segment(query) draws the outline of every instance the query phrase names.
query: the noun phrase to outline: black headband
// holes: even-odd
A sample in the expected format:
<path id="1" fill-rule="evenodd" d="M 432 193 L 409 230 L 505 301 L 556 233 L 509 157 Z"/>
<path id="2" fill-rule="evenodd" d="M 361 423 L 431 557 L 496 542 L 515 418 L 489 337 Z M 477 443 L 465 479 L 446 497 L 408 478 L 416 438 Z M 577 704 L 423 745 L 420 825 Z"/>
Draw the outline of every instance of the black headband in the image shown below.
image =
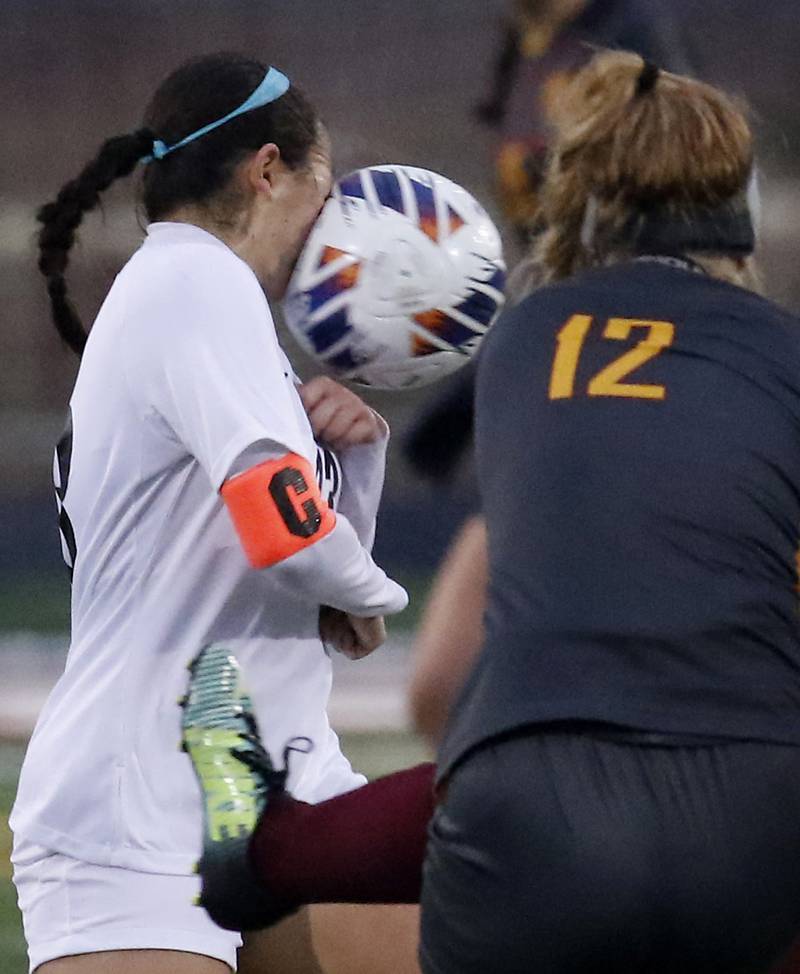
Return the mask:
<path id="1" fill-rule="evenodd" d="M 745 189 L 733 198 L 716 206 L 695 205 L 678 210 L 658 204 L 643 207 L 631 217 L 620 236 L 631 244 L 635 252 L 672 255 L 693 252 L 715 253 L 745 256 L 753 253 L 756 243 L 755 228 Z"/>

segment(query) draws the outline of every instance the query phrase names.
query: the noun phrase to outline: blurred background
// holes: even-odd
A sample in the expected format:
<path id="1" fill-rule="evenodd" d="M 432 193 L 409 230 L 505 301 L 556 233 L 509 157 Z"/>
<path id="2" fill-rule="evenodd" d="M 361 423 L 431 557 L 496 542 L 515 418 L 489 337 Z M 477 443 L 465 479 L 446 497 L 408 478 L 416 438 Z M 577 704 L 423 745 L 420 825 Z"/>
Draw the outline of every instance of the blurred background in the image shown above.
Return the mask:
<path id="1" fill-rule="evenodd" d="M 3 67 L 3 147 L 0 156 L 0 470 L 0 854 L 8 847 L 7 815 L 23 745 L 44 695 L 60 669 L 68 640 L 68 577 L 61 560 L 51 482 L 51 451 L 61 429 L 77 363 L 54 334 L 36 264 L 33 213 L 67 180 L 75 176 L 105 138 L 137 128 L 146 101 L 162 78 L 187 57 L 217 50 L 240 50 L 278 65 L 303 86 L 322 111 L 332 133 L 336 173 L 380 162 L 406 163 L 440 171 L 470 189 L 492 211 L 506 234 L 512 259 L 518 252 L 517 234 L 497 201 L 494 173 L 499 131 L 481 123 L 474 108 L 492 98 L 510 4 L 502 0 L 291 0 L 0 0 L 0 63 Z M 769 295 L 800 311 L 800 277 L 796 270 L 800 226 L 795 216 L 800 192 L 800 116 L 795 105 L 800 83 L 800 20 L 796 0 L 664 0 L 695 74 L 728 88 L 749 101 L 759 135 L 764 207 L 762 255 Z M 453 532 L 474 503 L 474 489 L 468 471 L 437 487 L 415 476 L 399 449 L 411 422 L 440 389 L 370 399 L 388 418 L 395 434 L 376 549 L 378 561 L 411 587 L 415 605 L 394 628 L 392 646 L 356 667 L 340 665 L 332 715 L 357 763 L 372 773 L 416 759 L 423 747 L 408 731 L 404 695 L 414 623 L 429 580 Z M 111 281 L 142 236 L 142 224 L 134 204 L 135 178 L 118 184 L 104 198 L 103 211 L 86 219 L 74 255 L 70 286 L 85 320 L 90 321 Z M 23 952 L 4 853 L 0 860 L 0 968 L 9 974 L 24 970 Z M 286 346 L 301 375 L 309 375 L 309 365 L 287 338 Z M 639 0 L 638 7 L 656 18 L 655 0 Z"/>

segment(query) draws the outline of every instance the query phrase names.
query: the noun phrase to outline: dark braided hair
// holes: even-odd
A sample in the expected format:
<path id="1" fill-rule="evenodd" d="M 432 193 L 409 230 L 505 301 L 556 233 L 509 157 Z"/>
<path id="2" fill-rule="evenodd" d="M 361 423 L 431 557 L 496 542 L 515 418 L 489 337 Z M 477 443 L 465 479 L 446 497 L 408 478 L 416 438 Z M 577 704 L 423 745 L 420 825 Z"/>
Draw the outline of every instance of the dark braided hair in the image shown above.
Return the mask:
<path id="1" fill-rule="evenodd" d="M 37 213 L 37 219 L 42 225 L 38 238 L 39 252 L 38 267 L 46 278 L 53 319 L 58 332 L 70 348 L 80 356 L 86 343 L 87 335 L 76 311 L 67 294 L 66 282 L 64 277 L 76 231 L 82 220 L 84 213 L 95 208 L 99 202 L 101 192 L 108 188 L 115 179 L 129 174 L 152 145 L 153 136 L 144 128 L 136 133 L 107 140 L 101 147 L 95 159 L 84 168 L 78 177 L 65 185 L 54 201 L 43 205 Z"/>
<path id="2" fill-rule="evenodd" d="M 54 323 L 63 340 L 80 357 L 88 335 L 67 293 L 65 274 L 77 230 L 85 213 L 97 207 L 101 193 L 119 178 L 129 175 L 143 158 L 150 156 L 155 138 L 171 145 L 236 108 L 254 91 L 268 70 L 265 64 L 233 54 L 216 54 L 192 60 L 178 69 L 159 86 L 145 114 L 145 126 L 134 133 L 108 139 L 78 177 L 65 185 L 54 200 L 39 208 L 39 268 L 46 279 Z M 269 141 L 279 146 L 282 160 L 291 168 L 302 168 L 319 136 L 318 115 L 300 90 L 294 86 L 275 101 L 238 117 L 163 158 L 146 164 L 142 184 L 142 202 L 149 221 L 164 219 L 178 206 L 221 198 L 239 161 Z"/>

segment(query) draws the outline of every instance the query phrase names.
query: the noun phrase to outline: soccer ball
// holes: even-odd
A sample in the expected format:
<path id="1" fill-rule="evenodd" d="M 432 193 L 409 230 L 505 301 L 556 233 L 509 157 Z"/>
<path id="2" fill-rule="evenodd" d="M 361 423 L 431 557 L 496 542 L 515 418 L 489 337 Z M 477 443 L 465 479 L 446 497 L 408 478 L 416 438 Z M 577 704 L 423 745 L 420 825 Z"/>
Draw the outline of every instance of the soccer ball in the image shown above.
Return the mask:
<path id="1" fill-rule="evenodd" d="M 487 213 L 468 192 L 446 178 L 423 169 L 396 165 L 360 169 L 339 181 L 310 233 L 290 282 L 284 305 L 287 326 L 303 348 L 338 377 L 383 390 L 421 386 L 456 370 L 471 358 L 504 303 L 505 267 L 500 236 Z"/>

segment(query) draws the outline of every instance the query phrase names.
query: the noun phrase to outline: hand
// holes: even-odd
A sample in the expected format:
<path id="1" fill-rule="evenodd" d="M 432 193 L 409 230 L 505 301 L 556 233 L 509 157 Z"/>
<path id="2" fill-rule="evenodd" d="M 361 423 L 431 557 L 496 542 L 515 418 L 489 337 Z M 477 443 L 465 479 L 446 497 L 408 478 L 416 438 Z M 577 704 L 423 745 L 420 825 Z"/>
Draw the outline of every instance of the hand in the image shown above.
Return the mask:
<path id="1" fill-rule="evenodd" d="M 337 450 L 361 444 L 373 443 L 387 436 L 388 427 L 383 419 L 353 392 L 326 376 L 318 376 L 299 387 L 299 395 L 309 419 L 315 438 Z"/>
<path id="2" fill-rule="evenodd" d="M 325 645 L 353 660 L 358 660 L 370 654 L 386 641 L 386 631 L 383 616 L 368 618 L 353 616 L 328 606 L 320 607 L 319 626 L 320 637 Z"/>

